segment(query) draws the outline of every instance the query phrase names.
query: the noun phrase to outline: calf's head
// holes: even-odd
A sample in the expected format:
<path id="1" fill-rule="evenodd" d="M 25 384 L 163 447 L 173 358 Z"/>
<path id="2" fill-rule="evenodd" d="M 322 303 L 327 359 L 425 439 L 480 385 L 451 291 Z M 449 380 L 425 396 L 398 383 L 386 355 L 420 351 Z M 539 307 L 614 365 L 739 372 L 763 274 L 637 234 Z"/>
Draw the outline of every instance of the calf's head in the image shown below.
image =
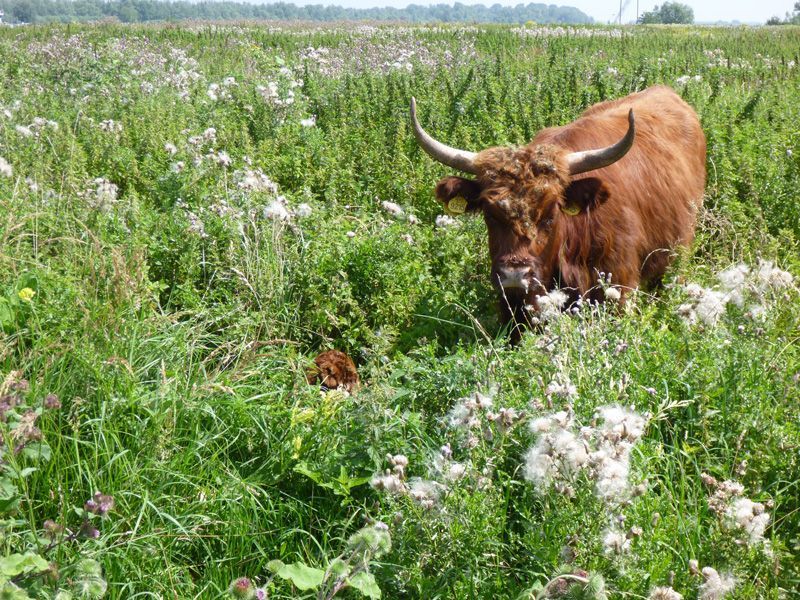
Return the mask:
<path id="1" fill-rule="evenodd" d="M 632 145 L 635 134 L 633 110 L 628 113 L 628 130 L 617 143 L 602 149 L 574 152 L 556 146 L 530 144 L 523 147 L 495 147 L 476 153 L 449 147 L 434 139 L 422 129 L 416 117 L 416 104 L 412 97 L 411 117 L 415 135 L 420 146 L 434 159 L 446 165 L 473 174 L 476 178 L 446 177 L 436 185 L 436 195 L 450 213 L 482 213 L 488 230 L 492 282 L 512 304 L 517 305 L 528 302 L 550 289 L 560 250 L 569 231 L 566 221 L 594 208 L 608 199 L 608 191 L 602 180 L 593 177 L 573 178 L 578 175 L 610 165 L 624 156 Z"/>

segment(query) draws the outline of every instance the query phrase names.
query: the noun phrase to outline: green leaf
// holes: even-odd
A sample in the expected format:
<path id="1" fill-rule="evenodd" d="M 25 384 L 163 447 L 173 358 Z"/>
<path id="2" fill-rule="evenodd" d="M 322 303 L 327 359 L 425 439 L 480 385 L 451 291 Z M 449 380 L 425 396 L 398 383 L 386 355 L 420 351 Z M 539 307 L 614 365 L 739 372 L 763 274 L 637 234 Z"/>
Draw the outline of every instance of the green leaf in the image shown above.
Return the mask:
<path id="1" fill-rule="evenodd" d="M 51 449 L 45 442 L 33 442 L 28 444 L 27 444 L 20 454 L 26 458 L 26 459 L 34 461 L 48 462 L 51 457 Z"/>
<path id="2" fill-rule="evenodd" d="M 38 555 L 32 552 L 28 552 L 24 554 L 17 553 L 8 555 L 0 559 L 0 574 L 11 578 L 23 573 L 35 572 L 37 573 L 45 571 L 49 568 L 48 562 Z"/>
<path id="3" fill-rule="evenodd" d="M 348 578 L 348 584 L 353 588 L 361 592 L 361 594 L 370 598 L 377 599 L 381 598 L 381 591 L 372 573 L 362 572 Z"/>
<path id="4" fill-rule="evenodd" d="M 0 296 L 0 330 L 11 332 L 15 322 L 15 311 L 10 301 L 6 298 Z"/>
<path id="5" fill-rule="evenodd" d="M 301 562 L 293 563 L 288 565 L 279 560 L 273 560 L 266 566 L 279 577 L 283 579 L 291 581 L 299 590 L 309 590 L 318 588 L 321 584 L 324 578 L 325 573 L 323 570 L 310 567 Z"/>

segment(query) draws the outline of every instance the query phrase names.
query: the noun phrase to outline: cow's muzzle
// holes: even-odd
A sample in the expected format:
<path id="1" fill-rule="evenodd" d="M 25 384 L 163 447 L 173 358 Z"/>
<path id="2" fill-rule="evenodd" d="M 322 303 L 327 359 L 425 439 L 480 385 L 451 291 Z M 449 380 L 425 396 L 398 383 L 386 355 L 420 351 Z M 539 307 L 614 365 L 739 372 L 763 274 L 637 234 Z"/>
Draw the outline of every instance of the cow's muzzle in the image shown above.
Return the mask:
<path id="1" fill-rule="evenodd" d="M 523 267 L 517 266 L 513 267 L 498 268 L 496 279 L 502 288 L 507 289 L 520 289 L 527 292 L 534 282 L 533 271 L 531 267 L 521 266 Z"/>

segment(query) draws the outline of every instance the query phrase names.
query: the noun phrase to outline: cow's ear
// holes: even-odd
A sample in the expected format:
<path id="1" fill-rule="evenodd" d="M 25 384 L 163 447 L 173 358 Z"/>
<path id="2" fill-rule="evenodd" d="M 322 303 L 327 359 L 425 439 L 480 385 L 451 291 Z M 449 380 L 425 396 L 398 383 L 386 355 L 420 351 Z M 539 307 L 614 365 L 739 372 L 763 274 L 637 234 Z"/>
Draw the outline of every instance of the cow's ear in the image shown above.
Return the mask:
<path id="1" fill-rule="evenodd" d="M 437 199 L 443 203 L 448 213 L 453 214 L 458 214 L 466 212 L 474 212 L 480 209 L 481 203 L 480 195 L 481 193 L 481 187 L 476 181 L 459 177 L 451 176 L 445 178 L 438 182 L 435 192 Z"/>
<path id="2" fill-rule="evenodd" d="M 564 195 L 560 208 L 565 214 L 573 216 L 584 212 L 593 210 L 608 200 L 610 194 L 608 189 L 603 182 L 598 178 L 590 177 L 572 181 L 566 189 Z"/>

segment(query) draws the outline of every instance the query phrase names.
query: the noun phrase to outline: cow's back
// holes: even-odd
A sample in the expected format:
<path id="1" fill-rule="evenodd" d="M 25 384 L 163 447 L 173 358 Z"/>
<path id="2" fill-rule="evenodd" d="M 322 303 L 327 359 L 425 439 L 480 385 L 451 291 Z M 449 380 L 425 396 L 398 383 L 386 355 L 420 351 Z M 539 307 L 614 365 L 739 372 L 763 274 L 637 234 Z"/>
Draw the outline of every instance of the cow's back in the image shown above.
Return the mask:
<path id="1" fill-rule="evenodd" d="M 669 87 L 658 86 L 623 98 L 594 105 L 570 125 L 542 130 L 531 144 L 553 144 L 571 151 L 578 151 L 604 147 L 617 142 L 627 130 L 627 117 L 629 109 L 635 110 L 636 136 L 632 148 L 622 159 L 607 167 L 579 175 L 575 179 L 594 177 L 602 179 L 610 192 L 610 199 L 594 211 L 593 226 L 604 231 L 584 232 L 630 246 L 643 278 L 650 279 L 661 275 L 669 262 L 672 249 L 678 245 L 688 245 L 693 241 L 697 211 L 701 205 L 705 186 L 706 142 L 696 112 Z M 614 263 L 603 266 L 613 269 Z"/>

